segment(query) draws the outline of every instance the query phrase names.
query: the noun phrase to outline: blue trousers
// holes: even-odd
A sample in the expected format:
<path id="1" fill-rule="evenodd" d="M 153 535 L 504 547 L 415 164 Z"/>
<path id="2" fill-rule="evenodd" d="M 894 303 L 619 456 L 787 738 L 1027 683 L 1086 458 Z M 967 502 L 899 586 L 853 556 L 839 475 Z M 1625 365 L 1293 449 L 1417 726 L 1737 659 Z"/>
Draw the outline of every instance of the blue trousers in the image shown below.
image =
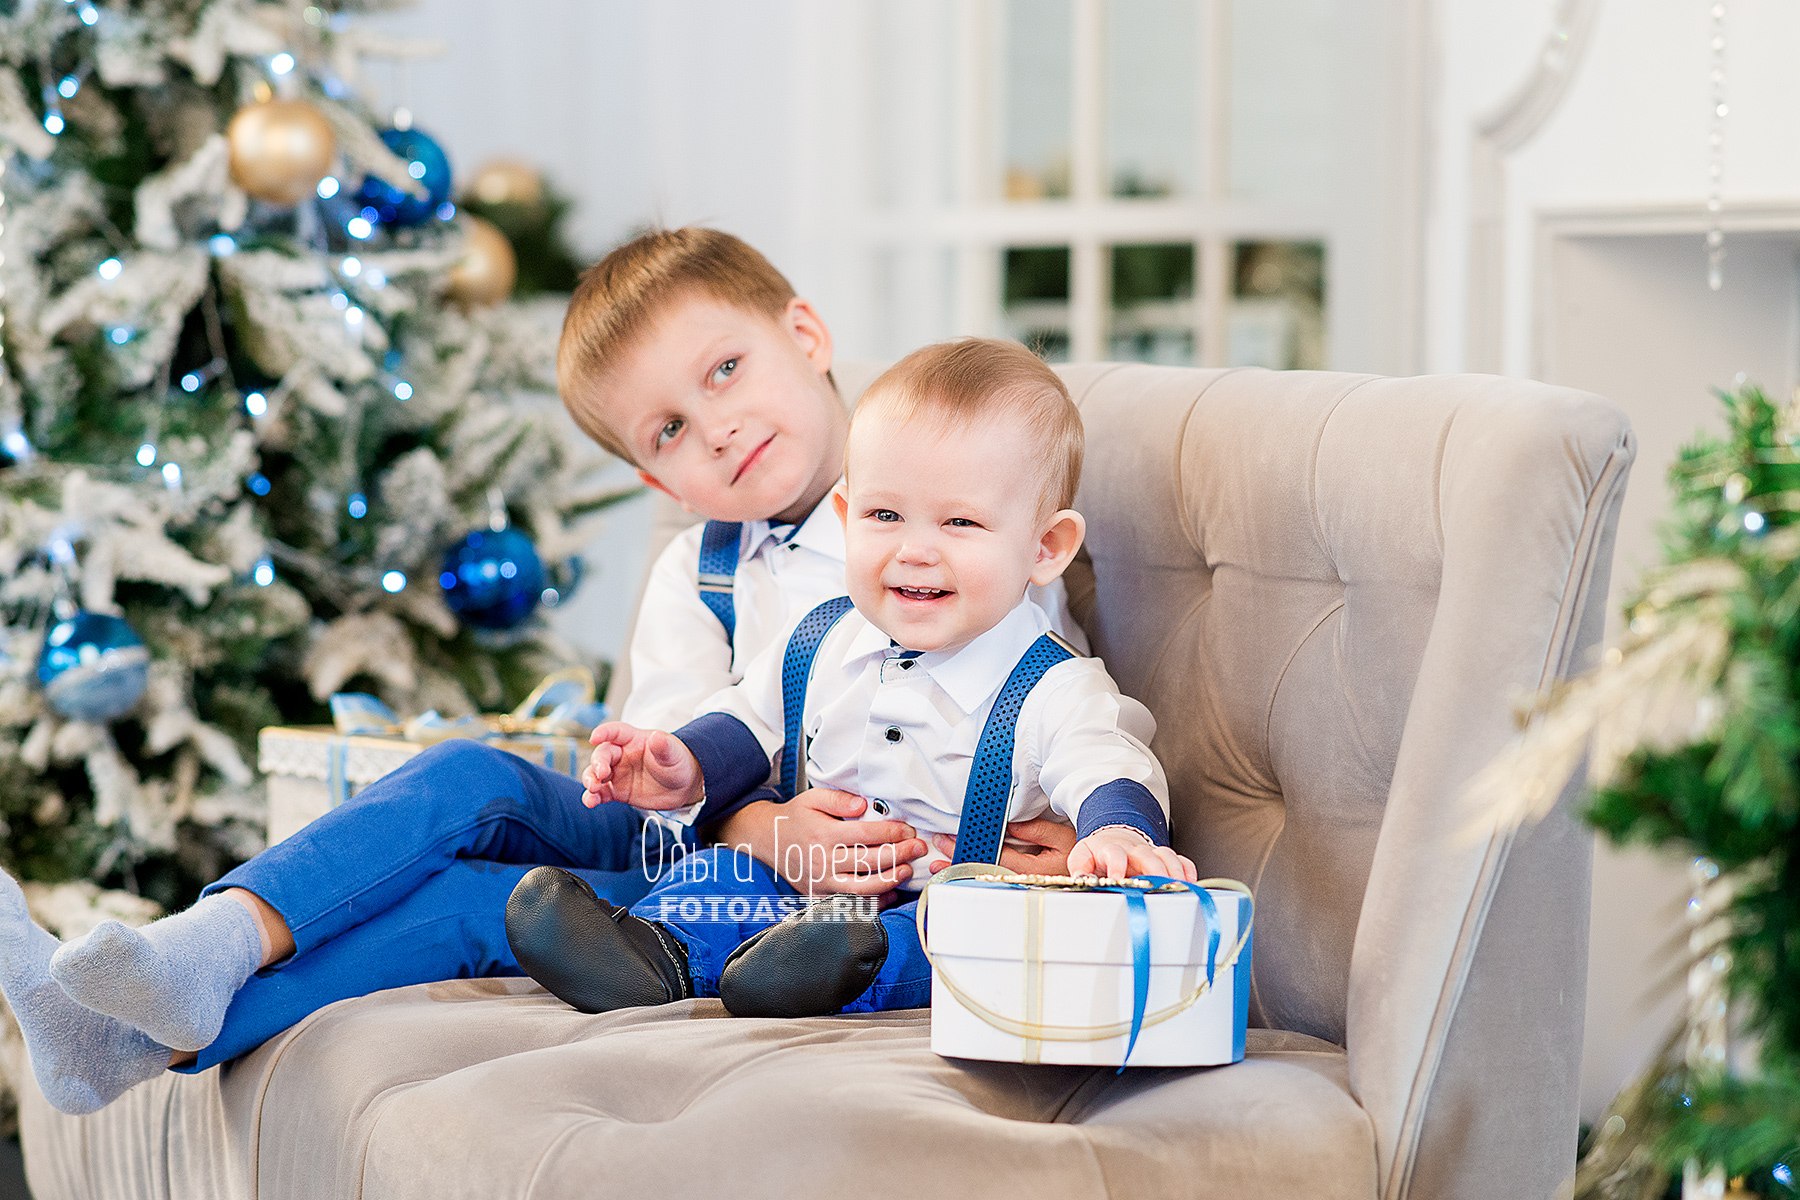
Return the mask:
<path id="1" fill-rule="evenodd" d="M 696 996 L 717 996 L 719 976 L 728 955 L 750 937 L 804 906 L 804 895 L 755 858 L 724 846 L 695 851 L 676 862 L 630 910 L 634 915 L 660 923 L 684 944 Z M 889 948 L 887 959 L 868 989 L 840 1011 L 871 1012 L 923 1006 L 930 1002 L 931 969 L 918 940 L 915 920 L 916 900 L 880 913 Z"/>
<path id="2" fill-rule="evenodd" d="M 466 977 L 521 974 L 504 932 L 504 906 L 518 880 L 535 865 L 554 865 L 574 870 L 614 903 L 627 905 L 643 896 L 660 873 L 691 844 L 621 803 L 585 809 L 579 782 L 480 743 L 456 739 L 428 749 L 340 806 L 207 887 L 208 894 L 235 887 L 257 894 L 282 916 L 295 938 L 295 955 L 252 976 L 231 1003 L 220 1034 L 186 1071 L 198 1071 L 240 1055 L 329 1003 L 389 988 Z"/>

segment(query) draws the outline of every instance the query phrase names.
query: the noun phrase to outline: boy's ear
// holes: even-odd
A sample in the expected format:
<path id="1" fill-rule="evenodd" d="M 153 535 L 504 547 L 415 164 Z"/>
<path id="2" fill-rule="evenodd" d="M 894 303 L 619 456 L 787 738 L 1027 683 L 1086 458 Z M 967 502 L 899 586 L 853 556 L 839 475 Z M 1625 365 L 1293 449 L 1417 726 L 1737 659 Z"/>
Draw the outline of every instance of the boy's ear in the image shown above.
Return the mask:
<path id="1" fill-rule="evenodd" d="M 641 482 L 673 500 L 685 510 L 691 513 L 696 511 L 680 497 L 656 477 L 639 468 L 636 473 Z"/>
<path id="2" fill-rule="evenodd" d="M 833 507 L 841 523 L 847 525 L 847 516 L 848 510 L 847 493 L 844 486 L 841 482 L 835 486 L 830 494 Z"/>
<path id="3" fill-rule="evenodd" d="M 1053 513 L 1038 543 L 1037 556 L 1030 577 L 1033 585 L 1044 586 L 1060 577 L 1077 553 L 1085 537 L 1085 520 L 1077 511 L 1065 509 Z"/>
<path id="4" fill-rule="evenodd" d="M 796 297 L 789 301 L 783 313 L 782 322 L 789 334 L 793 338 L 817 373 L 824 376 L 832 367 L 833 346 L 830 331 L 814 307 L 806 300 Z"/>

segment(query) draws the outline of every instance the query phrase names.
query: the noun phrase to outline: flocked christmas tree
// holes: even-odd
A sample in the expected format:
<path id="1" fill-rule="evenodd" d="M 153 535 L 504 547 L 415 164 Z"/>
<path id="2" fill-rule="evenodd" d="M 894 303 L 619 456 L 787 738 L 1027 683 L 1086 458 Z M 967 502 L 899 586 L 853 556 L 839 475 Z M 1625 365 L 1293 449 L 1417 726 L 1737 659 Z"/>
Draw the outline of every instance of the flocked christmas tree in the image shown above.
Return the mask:
<path id="1" fill-rule="evenodd" d="M 325 698 L 343 687 L 375 691 L 399 710 L 455 713 L 510 704 L 569 654 L 548 641 L 540 613 L 588 533 L 576 520 L 607 502 L 540 401 L 552 374 L 554 330 L 502 304 L 514 269 L 504 237 L 455 210 L 444 151 L 406 119 L 377 119 L 353 88 L 359 56 L 393 47 L 357 27 L 350 11 L 387 5 L 240 0 L 17 0 L 0 6 L 0 450 L 0 810 L 5 866 L 31 879 L 95 878 L 171 901 L 259 843 L 263 807 L 251 756 L 260 726 L 322 720 Z"/>

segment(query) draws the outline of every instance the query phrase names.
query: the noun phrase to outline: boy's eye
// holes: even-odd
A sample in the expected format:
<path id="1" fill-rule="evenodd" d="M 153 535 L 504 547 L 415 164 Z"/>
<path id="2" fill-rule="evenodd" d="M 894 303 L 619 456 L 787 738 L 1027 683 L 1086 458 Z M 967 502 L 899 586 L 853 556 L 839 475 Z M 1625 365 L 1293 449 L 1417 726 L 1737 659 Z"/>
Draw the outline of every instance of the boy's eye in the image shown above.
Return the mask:
<path id="1" fill-rule="evenodd" d="M 660 449 L 679 434 L 684 425 L 684 421 L 679 418 L 671 418 L 661 427 L 656 436 L 654 444 L 656 449 Z"/>
<path id="2" fill-rule="evenodd" d="M 901 521 L 900 515 L 892 509 L 876 509 L 869 514 L 875 521 L 891 523 Z"/>
<path id="3" fill-rule="evenodd" d="M 953 527 L 966 528 L 974 528 L 978 527 L 977 522 L 968 518 L 952 518 L 947 521 L 947 524 Z"/>
<path id="4" fill-rule="evenodd" d="M 734 373 L 738 365 L 738 359 L 730 358 L 719 364 L 714 370 L 711 380 L 716 384 L 726 382 Z"/>

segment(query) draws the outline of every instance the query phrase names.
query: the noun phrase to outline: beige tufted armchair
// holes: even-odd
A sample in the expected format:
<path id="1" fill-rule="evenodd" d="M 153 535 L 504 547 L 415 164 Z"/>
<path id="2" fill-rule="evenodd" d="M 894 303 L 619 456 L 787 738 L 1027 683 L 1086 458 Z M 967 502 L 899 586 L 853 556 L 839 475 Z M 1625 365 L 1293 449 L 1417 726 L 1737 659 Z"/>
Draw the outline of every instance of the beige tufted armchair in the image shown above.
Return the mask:
<path id="1" fill-rule="evenodd" d="M 29 1173 L 38 1200 L 341 1197 L 794 1197 L 960 1195 L 1527 1200 L 1550 1197 L 1573 1164 L 1589 887 L 1589 840 L 1565 814 L 1516 837 L 1471 838 L 1458 789 L 1510 734 L 1514 700 L 1577 668 L 1601 630 L 1613 531 L 1633 448 L 1624 416 L 1600 399 L 1519 380 L 1087 366 L 1064 369 L 1089 425 L 1089 460 L 1079 503 L 1090 522 L 1091 571 L 1075 581 L 1079 614 L 1122 685 L 1150 705 L 1175 798 L 1177 843 L 1203 870 L 1249 881 L 1261 901 L 1247 1061 L 1215 1070 L 1111 1070 L 947 1062 L 930 1054 L 923 1012 L 780 1022 L 729 1019 L 714 1000 L 584 1017 L 521 980 L 463 981 L 390 991 L 328 1008 L 221 1072 L 159 1079 L 93 1118 L 62 1118 L 28 1097 L 23 1116 Z"/>

